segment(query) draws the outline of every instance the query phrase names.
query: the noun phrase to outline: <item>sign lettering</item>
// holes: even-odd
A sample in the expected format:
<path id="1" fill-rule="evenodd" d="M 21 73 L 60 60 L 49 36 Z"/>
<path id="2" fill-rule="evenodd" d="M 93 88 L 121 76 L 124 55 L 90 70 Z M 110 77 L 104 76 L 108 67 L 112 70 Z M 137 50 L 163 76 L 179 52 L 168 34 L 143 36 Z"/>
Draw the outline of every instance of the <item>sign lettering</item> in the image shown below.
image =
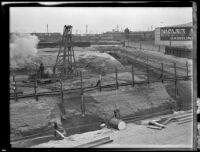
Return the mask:
<path id="1" fill-rule="evenodd" d="M 192 40 L 192 27 L 162 27 L 164 28 L 160 28 L 160 40 L 166 40 L 181 41 L 187 41 Z"/>

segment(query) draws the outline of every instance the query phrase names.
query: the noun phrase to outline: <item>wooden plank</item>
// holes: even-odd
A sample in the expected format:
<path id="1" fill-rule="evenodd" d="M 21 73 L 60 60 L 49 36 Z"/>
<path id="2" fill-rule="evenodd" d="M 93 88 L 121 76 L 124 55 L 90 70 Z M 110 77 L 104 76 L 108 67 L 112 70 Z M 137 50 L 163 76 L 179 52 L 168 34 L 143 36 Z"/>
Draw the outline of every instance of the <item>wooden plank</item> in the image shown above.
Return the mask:
<path id="1" fill-rule="evenodd" d="M 173 120 L 179 121 L 175 118 L 167 118 L 167 120 L 161 123 L 164 125 L 168 125 L 166 124 L 170 123 L 170 121 L 175 121 Z"/>
<path id="2" fill-rule="evenodd" d="M 193 118 L 192 114 L 191 116 L 187 116 L 179 119 L 179 122 L 184 121 L 189 119 L 193 119 Z"/>
<path id="3" fill-rule="evenodd" d="M 157 122 L 153 121 L 149 121 L 149 125 L 153 125 L 158 127 L 165 128 L 166 126 Z"/>
<path id="4" fill-rule="evenodd" d="M 101 145 L 113 142 L 113 140 L 109 139 L 111 140 L 103 141 L 99 142 L 89 147 L 89 148 L 93 148 Z"/>
<path id="5" fill-rule="evenodd" d="M 78 146 L 73 147 L 76 148 L 90 148 L 98 146 L 109 142 L 110 142 L 114 141 L 109 139 L 111 138 L 109 137 L 110 136 L 106 137 L 92 141 Z"/>
<path id="6" fill-rule="evenodd" d="M 161 127 L 151 125 L 148 125 L 147 128 L 160 130 L 163 128 Z"/>
<path id="7" fill-rule="evenodd" d="M 65 139 L 65 137 L 60 131 L 56 130 L 55 129 L 56 135 L 57 136 L 58 134 L 60 138 L 61 137 L 63 139 Z"/>
<path id="8" fill-rule="evenodd" d="M 178 125 L 185 123 L 190 122 L 193 120 L 191 119 L 187 119 L 187 120 L 179 122 L 178 121 Z"/>
<path id="9" fill-rule="evenodd" d="M 180 119 L 184 117 L 186 117 L 192 115 L 192 110 L 188 110 L 188 111 L 183 112 L 185 113 L 172 114 L 165 116 L 164 116 L 159 119 L 167 119 L 166 122 L 161 123 L 163 124 L 167 124 L 169 120 L 170 122 L 173 118 L 174 119 L 178 121 L 178 119 Z"/>

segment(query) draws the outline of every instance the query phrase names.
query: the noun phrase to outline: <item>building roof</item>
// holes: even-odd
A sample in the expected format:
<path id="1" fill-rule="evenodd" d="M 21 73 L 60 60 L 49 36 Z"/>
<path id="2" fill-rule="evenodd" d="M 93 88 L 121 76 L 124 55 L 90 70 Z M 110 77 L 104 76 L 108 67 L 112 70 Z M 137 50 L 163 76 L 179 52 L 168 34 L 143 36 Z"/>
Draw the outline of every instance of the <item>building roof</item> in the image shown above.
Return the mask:
<path id="1" fill-rule="evenodd" d="M 165 27 L 192 27 L 193 25 L 193 23 L 191 22 L 187 22 L 189 23 L 175 25 L 169 26 L 162 26 Z"/>

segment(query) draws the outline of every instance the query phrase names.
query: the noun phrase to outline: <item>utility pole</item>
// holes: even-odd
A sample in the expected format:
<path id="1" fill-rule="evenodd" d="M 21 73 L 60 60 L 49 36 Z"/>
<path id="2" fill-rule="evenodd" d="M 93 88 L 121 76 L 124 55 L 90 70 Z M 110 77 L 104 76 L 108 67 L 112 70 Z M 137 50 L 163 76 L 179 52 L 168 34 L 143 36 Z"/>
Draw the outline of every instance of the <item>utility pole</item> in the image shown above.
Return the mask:
<path id="1" fill-rule="evenodd" d="M 47 35 L 49 35 L 48 30 L 48 23 L 47 26 Z"/>
<path id="2" fill-rule="evenodd" d="M 86 35 L 88 30 L 88 25 L 86 23 Z"/>

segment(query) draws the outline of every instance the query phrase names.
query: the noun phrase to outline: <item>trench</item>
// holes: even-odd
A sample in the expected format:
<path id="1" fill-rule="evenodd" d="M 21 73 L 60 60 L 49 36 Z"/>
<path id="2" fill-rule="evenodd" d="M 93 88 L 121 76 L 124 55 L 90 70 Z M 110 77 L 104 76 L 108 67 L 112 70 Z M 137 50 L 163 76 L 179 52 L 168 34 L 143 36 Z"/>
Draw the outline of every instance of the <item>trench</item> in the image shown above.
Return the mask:
<path id="1" fill-rule="evenodd" d="M 63 106 L 65 111 L 65 115 L 66 115 L 65 119 L 61 119 L 62 125 L 62 126 L 65 130 L 68 137 L 69 136 L 75 134 L 80 134 L 85 132 L 98 130 L 101 129 L 99 125 L 105 121 L 97 115 L 93 113 L 87 112 L 89 111 L 87 106 L 88 104 L 93 103 L 98 104 L 98 102 L 88 95 L 84 95 L 85 109 L 85 114 L 83 117 L 81 110 L 81 95 L 78 93 L 72 93 L 64 96 L 64 101 L 65 101 Z"/>
<path id="2" fill-rule="evenodd" d="M 178 92 L 178 96 L 179 97 L 175 98 L 175 93 L 174 88 L 175 90 L 174 83 L 172 82 L 165 82 L 164 85 L 167 92 L 177 103 L 178 107 L 178 110 L 188 110 L 192 109 L 192 83 L 189 81 L 178 81 L 177 84 Z M 123 65 L 125 66 L 127 65 L 131 65 L 133 64 L 135 69 L 143 72 L 146 72 L 146 66 L 143 64 L 139 64 L 141 63 L 136 62 L 132 59 L 128 58 L 125 56 L 119 55 L 118 53 L 114 52 L 109 52 L 109 54 L 115 58 L 117 60 Z M 150 68 L 149 73 L 149 78 L 152 79 L 159 78 L 161 74 L 160 72 L 152 69 L 152 71 Z M 170 75 L 165 75 L 165 77 L 168 77 Z"/>

